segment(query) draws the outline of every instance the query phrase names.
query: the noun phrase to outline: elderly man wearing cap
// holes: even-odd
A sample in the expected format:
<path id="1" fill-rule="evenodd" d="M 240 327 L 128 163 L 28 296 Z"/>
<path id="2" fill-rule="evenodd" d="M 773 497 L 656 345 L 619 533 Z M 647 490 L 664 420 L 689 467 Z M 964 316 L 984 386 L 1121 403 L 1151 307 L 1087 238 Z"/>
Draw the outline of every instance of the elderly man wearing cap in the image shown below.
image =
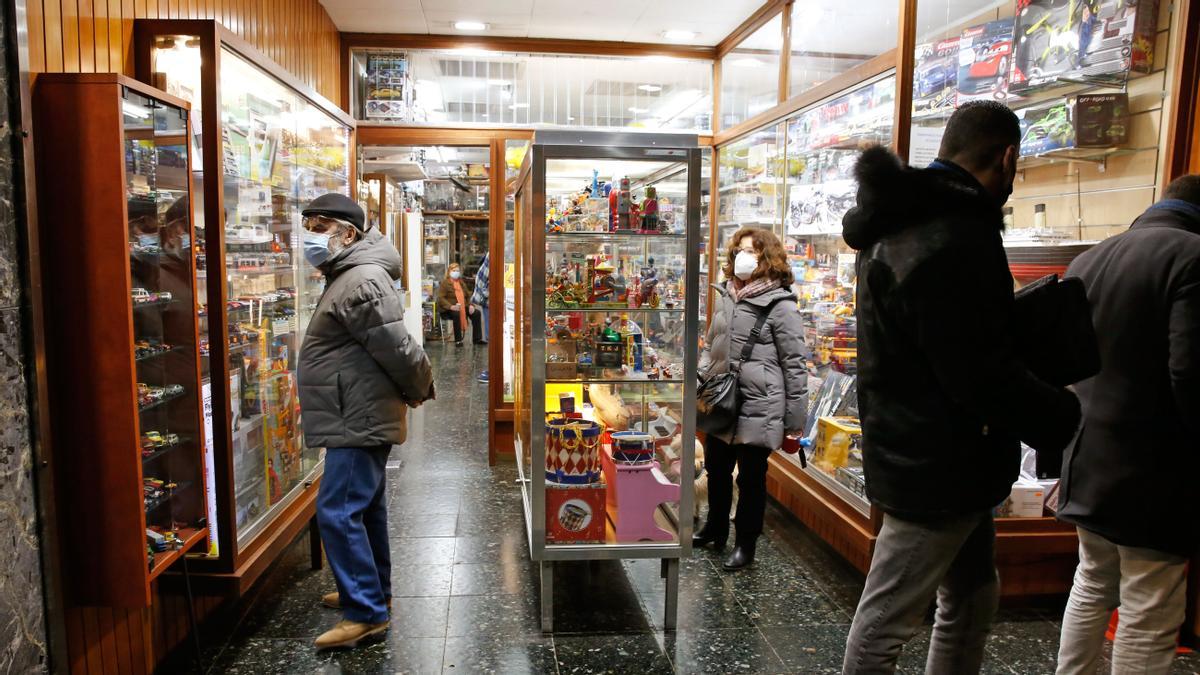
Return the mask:
<path id="1" fill-rule="evenodd" d="M 432 369 L 423 349 L 413 341 L 404 328 L 401 297 L 393 284 L 401 275 L 401 260 L 393 245 L 376 229 L 364 230 L 363 210 L 345 195 L 329 194 L 316 198 L 304 211 L 303 247 L 305 259 L 325 276 L 326 286 L 308 326 L 300 353 L 298 373 L 303 426 L 307 445 L 326 448 L 325 468 L 317 500 L 317 521 L 338 591 L 324 596 L 323 604 L 343 611 L 344 620 L 315 640 L 317 648 L 349 647 L 388 628 L 390 609 L 390 559 L 386 510 L 385 465 L 392 446 L 405 442 L 407 409 L 434 397 Z"/>

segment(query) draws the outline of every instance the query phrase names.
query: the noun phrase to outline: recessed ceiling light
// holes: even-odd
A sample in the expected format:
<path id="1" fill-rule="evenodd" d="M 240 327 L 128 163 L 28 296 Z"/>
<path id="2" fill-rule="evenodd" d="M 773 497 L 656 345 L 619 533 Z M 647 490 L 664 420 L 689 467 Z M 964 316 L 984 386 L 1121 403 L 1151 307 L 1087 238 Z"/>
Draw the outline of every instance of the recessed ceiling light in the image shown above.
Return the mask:
<path id="1" fill-rule="evenodd" d="M 465 31 L 482 31 L 487 29 L 487 24 L 476 21 L 462 20 L 464 21 L 457 21 L 453 24 L 456 30 Z"/>
<path id="2" fill-rule="evenodd" d="M 488 79 L 486 84 L 493 86 L 508 86 L 512 83 L 510 81 L 501 79 Z"/>
<path id="3" fill-rule="evenodd" d="M 648 112 L 648 109 L 644 108 L 635 107 L 631 107 L 627 110 L 635 114 L 642 114 Z"/>
<path id="4" fill-rule="evenodd" d="M 567 119 L 568 122 L 572 122 L 575 121 L 575 118 L 570 116 L 568 116 Z"/>
<path id="5" fill-rule="evenodd" d="M 674 41 L 687 41 L 695 39 L 697 32 L 678 29 L 673 29 L 671 30 L 667 30 L 662 33 L 662 37 L 667 40 Z"/>
<path id="6" fill-rule="evenodd" d="M 482 118 L 488 118 L 489 115 L 487 113 L 483 113 L 479 115 Z"/>
<path id="7" fill-rule="evenodd" d="M 643 84 L 638 87 L 639 90 L 652 93 L 656 92 L 660 92 L 662 90 L 662 86 L 649 84 Z"/>

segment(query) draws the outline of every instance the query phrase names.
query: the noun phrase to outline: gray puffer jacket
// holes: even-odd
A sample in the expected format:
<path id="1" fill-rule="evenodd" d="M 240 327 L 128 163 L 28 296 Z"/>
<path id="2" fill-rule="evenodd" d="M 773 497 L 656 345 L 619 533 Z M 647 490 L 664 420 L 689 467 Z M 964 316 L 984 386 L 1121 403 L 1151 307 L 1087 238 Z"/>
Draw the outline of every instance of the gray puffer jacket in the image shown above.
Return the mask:
<path id="1" fill-rule="evenodd" d="M 341 251 L 320 267 L 328 283 L 307 329 L 299 358 L 298 378 L 303 427 L 307 444 L 312 447 L 367 447 L 404 443 L 406 436 L 407 402 L 422 402 L 430 397 L 434 377 L 426 354 L 404 329 L 402 299 L 392 282 L 401 275 L 401 260 L 393 245 L 374 228 L 364 238 Z"/>
<path id="2" fill-rule="evenodd" d="M 718 294 L 698 370 L 701 377 L 728 371 L 731 358 L 739 358 L 760 314 L 771 304 L 770 313 L 750 356 L 741 366 L 739 381 L 739 399 L 741 407 L 735 433 L 721 439 L 731 443 L 751 445 L 772 449 L 780 448 L 785 434 L 798 434 L 804 430 L 807 407 L 807 370 L 805 366 L 806 349 L 803 340 L 803 326 L 794 295 L 791 291 L 780 288 L 735 303 L 724 285 L 713 285 Z"/>

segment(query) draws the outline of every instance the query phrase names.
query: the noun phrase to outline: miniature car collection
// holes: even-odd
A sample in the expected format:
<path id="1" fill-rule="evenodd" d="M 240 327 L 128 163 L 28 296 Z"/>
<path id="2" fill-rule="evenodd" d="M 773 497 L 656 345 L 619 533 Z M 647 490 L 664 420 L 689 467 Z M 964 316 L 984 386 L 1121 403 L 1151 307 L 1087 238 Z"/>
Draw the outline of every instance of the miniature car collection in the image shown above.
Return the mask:
<path id="1" fill-rule="evenodd" d="M 149 407 L 157 404 L 163 401 L 183 394 L 184 390 L 183 386 L 179 384 L 170 384 L 163 387 L 156 387 L 148 385 L 144 383 L 138 383 L 137 388 L 139 408 L 143 410 Z"/>
<path id="2" fill-rule="evenodd" d="M 140 305 L 154 303 L 163 303 L 171 301 L 173 298 L 172 293 L 165 291 L 151 293 L 144 288 L 138 287 L 134 287 L 131 291 L 132 302 L 136 305 Z"/>

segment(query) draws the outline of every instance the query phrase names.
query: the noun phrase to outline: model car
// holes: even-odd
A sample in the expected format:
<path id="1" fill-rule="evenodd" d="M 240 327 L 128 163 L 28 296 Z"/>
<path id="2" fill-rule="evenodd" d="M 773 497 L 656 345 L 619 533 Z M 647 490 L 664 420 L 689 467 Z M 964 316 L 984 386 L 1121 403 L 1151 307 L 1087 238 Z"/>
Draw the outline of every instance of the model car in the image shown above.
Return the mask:
<path id="1" fill-rule="evenodd" d="M 162 291 L 150 295 L 153 301 L 163 302 L 167 302 L 172 301 L 173 297 L 171 293 L 166 291 Z"/>
<path id="2" fill-rule="evenodd" d="M 980 48 L 977 54 L 975 62 L 969 67 L 968 77 L 972 79 L 991 78 L 1007 76 L 1012 48 L 1012 39 L 1005 38 L 993 42 Z"/>
<path id="3" fill-rule="evenodd" d="M 185 392 L 183 386 L 179 384 L 168 384 L 162 390 L 164 396 L 174 396 L 181 395 Z"/>
<path id="4" fill-rule="evenodd" d="M 227 303 L 227 310 L 231 312 L 238 311 L 249 308 L 248 304 L 239 300 L 232 300 Z"/>
<path id="5" fill-rule="evenodd" d="M 957 80 L 957 66 L 942 62 L 933 64 L 918 73 L 916 85 L 917 95 L 922 98 L 932 95 L 954 85 Z"/>
<path id="6" fill-rule="evenodd" d="M 199 345 L 199 351 L 200 355 L 204 356 L 208 356 L 210 353 L 210 347 L 209 342 L 207 338 L 201 338 Z"/>
<path id="7" fill-rule="evenodd" d="M 145 288 L 135 287 L 131 291 L 131 296 L 134 303 L 145 303 L 151 301 L 151 295 Z"/>
<path id="8" fill-rule="evenodd" d="M 177 445 L 180 441 L 180 437 L 176 434 L 172 433 L 168 433 L 164 438 L 166 445 L 171 446 Z"/>
<path id="9" fill-rule="evenodd" d="M 158 448 L 163 446 L 165 442 L 159 431 L 150 431 L 142 434 L 142 446 L 143 450 Z"/>

